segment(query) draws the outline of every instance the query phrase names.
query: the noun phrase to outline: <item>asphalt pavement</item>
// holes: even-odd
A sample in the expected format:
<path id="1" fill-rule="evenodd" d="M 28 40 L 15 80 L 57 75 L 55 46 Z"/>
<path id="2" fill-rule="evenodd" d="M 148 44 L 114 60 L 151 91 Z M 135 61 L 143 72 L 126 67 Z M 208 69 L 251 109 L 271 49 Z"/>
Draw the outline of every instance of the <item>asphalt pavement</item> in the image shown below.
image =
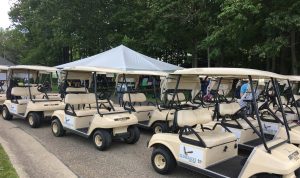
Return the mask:
<path id="1" fill-rule="evenodd" d="M 147 141 L 151 139 L 151 134 L 149 131 L 141 130 L 141 136 L 139 141 L 133 145 L 129 145 L 120 141 L 112 143 L 112 146 L 106 151 L 98 151 L 94 146 L 91 139 L 87 139 L 71 133 L 67 133 L 64 137 L 53 137 L 50 127 L 50 122 L 44 122 L 40 128 L 34 129 L 30 128 L 27 122 L 23 120 L 14 118 L 12 121 L 4 121 L 13 123 L 17 127 L 23 130 L 34 138 L 50 152 L 54 155 L 74 173 L 79 177 L 89 178 L 96 177 L 175 177 L 201 177 L 201 175 L 186 169 L 178 167 L 176 169 L 171 175 L 161 175 L 155 172 L 150 161 L 152 149 L 146 148 Z M 44 161 L 47 162 L 46 158 Z"/>

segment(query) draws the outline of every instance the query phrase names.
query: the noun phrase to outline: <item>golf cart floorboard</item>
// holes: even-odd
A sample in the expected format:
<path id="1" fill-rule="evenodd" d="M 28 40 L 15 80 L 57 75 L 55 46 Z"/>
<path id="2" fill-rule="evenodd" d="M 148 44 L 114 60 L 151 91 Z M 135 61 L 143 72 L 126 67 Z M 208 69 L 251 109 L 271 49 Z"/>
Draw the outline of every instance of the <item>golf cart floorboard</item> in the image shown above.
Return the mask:
<path id="1" fill-rule="evenodd" d="M 142 125 L 148 125 L 149 121 L 150 120 L 145 120 L 147 121 L 139 121 L 138 123 Z"/>
<path id="2" fill-rule="evenodd" d="M 88 127 L 84 128 L 76 129 L 76 130 L 85 134 L 87 134 L 89 128 Z"/>
<path id="3" fill-rule="evenodd" d="M 210 166 L 207 168 L 208 170 L 219 174 L 224 176 L 225 177 L 229 177 L 234 178 L 238 177 L 242 169 L 244 164 L 246 161 L 247 157 L 240 156 L 236 156 L 220 163 Z"/>

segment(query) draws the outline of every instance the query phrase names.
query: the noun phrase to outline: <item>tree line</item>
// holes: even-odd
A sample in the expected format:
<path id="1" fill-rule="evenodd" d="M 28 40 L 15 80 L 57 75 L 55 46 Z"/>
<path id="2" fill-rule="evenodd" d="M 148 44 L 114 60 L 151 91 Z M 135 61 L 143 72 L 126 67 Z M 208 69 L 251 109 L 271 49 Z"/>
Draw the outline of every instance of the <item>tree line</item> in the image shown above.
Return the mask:
<path id="1" fill-rule="evenodd" d="M 214 66 L 255 68 L 277 72 L 284 74 L 299 74 L 300 42 L 300 0 L 278 0 L 274 1 L 262 0 L 134 0 L 16 0 L 11 9 L 9 15 L 13 24 L 10 29 L 0 29 L 0 53 L 15 62 L 27 64 L 56 65 L 93 55 L 123 44 L 135 50 L 155 58 L 184 67 L 199 67 Z"/>

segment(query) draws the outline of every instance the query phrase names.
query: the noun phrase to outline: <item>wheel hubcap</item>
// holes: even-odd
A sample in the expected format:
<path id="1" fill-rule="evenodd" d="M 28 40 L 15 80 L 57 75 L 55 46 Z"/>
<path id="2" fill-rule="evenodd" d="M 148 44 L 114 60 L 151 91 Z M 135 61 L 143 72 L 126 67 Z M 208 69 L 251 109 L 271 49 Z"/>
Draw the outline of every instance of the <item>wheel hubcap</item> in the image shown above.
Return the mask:
<path id="1" fill-rule="evenodd" d="M 96 145 L 99 147 L 102 146 L 102 141 L 103 141 L 101 136 L 100 135 L 96 135 L 94 140 Z"/>
<path id="2" fill-rule="evenodd" d="M 58 131 L 58 126 L 55 122 L 52 127 L 54 133 L 57 133 Z"/>
<path id="3" fill-rule="evenodd" d="M 166 164 L 165 157 L 164 159 L 163 155 L 159 154 L 157 154 L 154 159 L 154 162 L 157 168 L 161 169 L 165 168 Z"/>
<path id="4" fill-rule="evenodd" d="M 30 125 L 33 125 L 34 121 L 33 123 L 33 119 L 31 115 L 28 119 Z"/>
<path id="5" fill-rule="evenodd" d="M 7 114 L 6 112 L 7 112 L 5 108 L 3 111 L 3 116 L 4 118 L 8 115 Z"/>
<path id="6" fill-rule="evenodd" d="M 154 130 L 156 134 L 157 133 L 162 133 L 162 128 L 160 126 L 156 126 Z"/>

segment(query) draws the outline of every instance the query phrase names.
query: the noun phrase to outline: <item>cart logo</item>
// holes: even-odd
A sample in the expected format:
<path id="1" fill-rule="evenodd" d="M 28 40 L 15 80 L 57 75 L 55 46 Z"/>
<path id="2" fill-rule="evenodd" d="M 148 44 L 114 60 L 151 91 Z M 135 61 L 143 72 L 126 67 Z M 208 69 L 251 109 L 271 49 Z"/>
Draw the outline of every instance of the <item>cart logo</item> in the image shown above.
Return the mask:
<path id="1" fill-rule="evenodd" d="M 266 126 L 266 124 L 264 124 L 264 127 L 267 131 L 268 129 L 269 128 L 272 126 Z"/>
<path id="2" fill-rule="evenodd" d="M 291 160 L 295 160 L 295 161 L 299 160 L 299 153 L 300 152 L 296 151 L 294 152 L 287 157 Z"/>
<path id="3" fill-rule="evenodd" d="M 74 126 L 74 118 L 71 116 L 67 116 L 66 114 L 64 121 L 65 126 L 71 128 L 75 127 Z"/>
<path id="4" fill-rule="evenodd" d="M 192 154 L 194 152 L 192 151 L 186 151 L 186 147 L 184 145 L 184 151 L 185 155 L 188 155 L 189 153 Z"/>

